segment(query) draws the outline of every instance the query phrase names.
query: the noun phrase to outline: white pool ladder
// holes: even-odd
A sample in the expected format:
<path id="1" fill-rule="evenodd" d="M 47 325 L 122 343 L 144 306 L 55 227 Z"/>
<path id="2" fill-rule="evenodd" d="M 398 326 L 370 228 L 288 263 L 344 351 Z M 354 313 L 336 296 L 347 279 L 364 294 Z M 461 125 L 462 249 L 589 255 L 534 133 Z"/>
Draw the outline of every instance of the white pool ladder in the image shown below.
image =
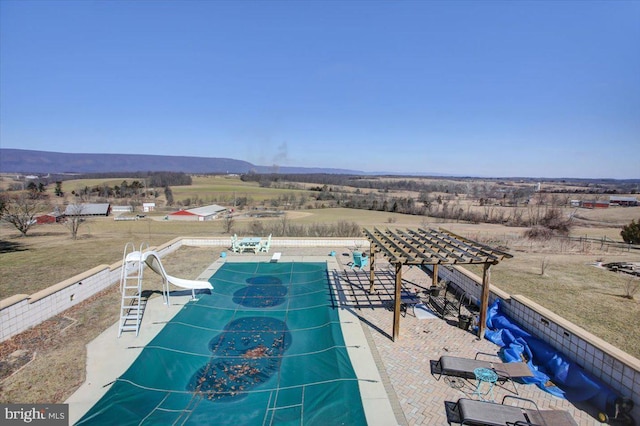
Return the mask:
<path id="1" fill-rule="evenodd" d="M 149 248 L 147 243 L 141 244 L 139 251 L 135 251 L 134 244 L 130 242 L 125 245 L 122 264 L 120 284 L 121 298 L 120 318 L 119 323 L 118 337 L 120 337 L 123 331 L 135 331 L 137 337 L 138 336 L 142 318 L 146 304 L 146 300 L 142 296 L 142 287 L 144 266 L 144 262 L 141 261 L 143 250 Z"/>

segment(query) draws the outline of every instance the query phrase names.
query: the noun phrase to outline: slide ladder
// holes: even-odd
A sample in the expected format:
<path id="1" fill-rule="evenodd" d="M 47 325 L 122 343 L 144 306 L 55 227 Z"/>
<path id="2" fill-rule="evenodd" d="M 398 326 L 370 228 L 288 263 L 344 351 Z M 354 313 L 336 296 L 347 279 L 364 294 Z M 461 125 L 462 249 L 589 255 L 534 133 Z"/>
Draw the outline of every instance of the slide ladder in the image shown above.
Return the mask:
<path id="1" fill-rule="evenodd" d="M 121 271 L 120 288 L 122 293 L 118 337 L 120 337 L 123 331 L 135 331 L 138 335 L 147 300 L 142 291 L 143 277 L 145 266 L 162 277 L 162 291 L 164 302 L 168 307 L 170 304 L 170 285 L 191 290 L 192 300 L 196 300 L 196 290 L 213 290 L 213 285 L 207 281 L 201 281 L 178 278 L 167 274 L 165 270 L 158 252 L 150 250 L 148 243 L 142 243 L 137 252 L 132 242 L 125 244 Z"/>
<path id="2" fill-rule="evenodd" d="M 123 331 L 135 331 L 137 337 L 138 335 L 146 301 L 142 296 L 142 288 L 144 265 L 142 254 L 145 244 L 141 245 L 140 250 L 136 252 L 133 243 L 130 242 L 125 245 L 122 264 L 120 285 L 121 295 L 121 301 L 118 337 L 120 337 Z M 148 248 L 148 243 L 145 247 Z"/>

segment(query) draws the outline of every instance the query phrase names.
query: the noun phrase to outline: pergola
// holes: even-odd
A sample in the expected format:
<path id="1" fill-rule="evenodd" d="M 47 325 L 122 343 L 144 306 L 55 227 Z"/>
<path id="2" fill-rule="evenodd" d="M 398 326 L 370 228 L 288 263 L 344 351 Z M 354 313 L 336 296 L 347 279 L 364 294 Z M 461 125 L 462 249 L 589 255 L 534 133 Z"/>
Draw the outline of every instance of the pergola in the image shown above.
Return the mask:
<path id="1" fill-rule="evenodd" d="M 370 243 L 370 294 L 375 291 L 374 279 L 375 275 L 375 258 L 377 253 L 383 254 L 395 268 L 394 314 L 392 338 L 394 342 L 399 335 L 399 328 L 401 308 L 402 265 L 433 265 L 433 285 L 437 284 L 439 265 L 483 264 L 482 289 L 478 337 L 482 339 L 485 331 L 489 293 L 490 267 L 499 263 L 501 259 L 514 257 L 510 254 L 460 236 L 443 229 L 436 230 L 432 229 L 380 230 L 376 228 L 372 230 L 365 228 L 363 231 Z"/>

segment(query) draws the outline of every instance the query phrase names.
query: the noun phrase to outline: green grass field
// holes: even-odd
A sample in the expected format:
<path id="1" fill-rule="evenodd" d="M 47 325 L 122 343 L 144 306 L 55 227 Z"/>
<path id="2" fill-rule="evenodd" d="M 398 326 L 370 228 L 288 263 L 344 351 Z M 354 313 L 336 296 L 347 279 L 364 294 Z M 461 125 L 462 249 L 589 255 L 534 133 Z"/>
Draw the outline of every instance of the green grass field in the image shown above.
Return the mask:
<path id="1" fill-rule="evenodd" d="M 224 202 L 232 206 L 234 198 L 246 197 L 257 203 L 260 203 L 286 195 L 294 194 L 298 197 L 301 195 L 308 196 L 312 194 L 311 191 L 299 189 L 292 189 L 270 188 L 262 187 L 256 182 L 243 182 L 238 176 L 193 176 L 191 186 L 175 186 L 171 187 L 175 202 L 176 201 L 197 197 L 202 200 L 215 202 L 219 203 Z"/>

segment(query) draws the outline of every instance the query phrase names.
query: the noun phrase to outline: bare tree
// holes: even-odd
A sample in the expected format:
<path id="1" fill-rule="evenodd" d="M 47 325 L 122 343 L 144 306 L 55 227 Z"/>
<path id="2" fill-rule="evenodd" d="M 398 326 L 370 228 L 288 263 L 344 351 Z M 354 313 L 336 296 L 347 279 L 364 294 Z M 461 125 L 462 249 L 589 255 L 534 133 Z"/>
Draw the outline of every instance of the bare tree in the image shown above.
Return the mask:
<path id="1" fill-rule="evenodd" d="M 289 225 L 289 219 L 285 213 L 280 220 L 280 222 L 279 224 L 281 228 L 281 234 L 282 236 L 286 236 L 288 231 Z"/>
<path id="2" fill-rule="evenodd" d="M 44 211 L 46 204 L 43 199 L 34 197 L 27 193 L 22 193 L 16 196 L 5 198 L 3 205 L 2 220 L 12 224 L 21 234 L 21 236 L 26 236 L 31 227 L 36 224 L 35 216 Z"/>
<path id="3" fill-rule="evenodd" d="M 67 206 L 65 220 L 63 223 L 71 233 L 72 239 L 77 239 L 78 232 L 80 228 L 81 224 L 85 222 L 85 219 L 81 216 L 83 211 L 83 204 L 72 204 Z"/>
<path id="4" fill-rule="evenodd" d="M 232 231 L 235 223 L 235 219 L 234 218 L 231 214 L 228 214 L 224 216 L 223 221 L 225 231 L 230 235 Z"/>
<path id="5" fill-rule="evenodd" d="M 540 268 L 541 266 L 541 271 L 540 275 L 545 276 L 546 271 L 549 265 L 549 259 L 545 257 L 541 260 Z"/>

